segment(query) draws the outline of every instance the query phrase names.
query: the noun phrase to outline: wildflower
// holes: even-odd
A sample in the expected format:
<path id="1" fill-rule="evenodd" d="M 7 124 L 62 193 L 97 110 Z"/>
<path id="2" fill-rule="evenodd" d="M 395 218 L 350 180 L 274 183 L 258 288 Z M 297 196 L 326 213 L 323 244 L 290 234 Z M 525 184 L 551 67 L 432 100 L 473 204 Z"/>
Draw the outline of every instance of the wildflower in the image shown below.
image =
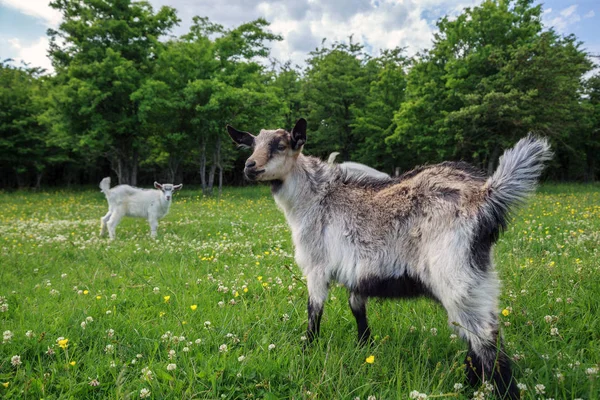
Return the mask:
<path id="1" fill-rule="evenodd" d="M 10 387 L 9 386 L 9 382 L 4 382 L 3 384 L 2 382 L 2 386 L 6 388 Z"/>
<path id="2" fill-rule="evenodd" d="M 89 293 L 89 291 L 88 290 L 84 290 L 83 293 L 84 295 L 88 295 Z"/>
<path id="3" fill-rule="evenodd" d="M 71 361 L 69 364 L 72 366 L 75 366 L 76 364 L 76 362 L 75 361 Z"/>
<path id="4" fill-rule="evenodd" d="M 86 318 L 86 322 L 90 323 L 93 322 L 93 317 L 89 316 L 87 317 Z"/>
<path id="5" fill-rule="evenodd" d="M 170 360 L 176 357 L 176 353 L 175 350 L 171 349 L 170 351 L 169 349 L 168 355 L 168 359 Z"/>
<path id="6" fill-rule="evenodd" d="M 169 295 L 163 297 L 165 303 L 168 303 L 170 299 L 171 296 Z"/>
<path id="7" fill-rule="evenodd" d="M 282 319 L 284 321 L 289 321 L 290 317 L 287 313 L 285 314 L 283 314 Z"/>
<path id="8" fill-rule="evenodd" d="M 194 343 L 198 345 L 201 344 L 202 340 L 201 342 L 201 338 L 200 340 L 199 338 L 195 340 Z"/>
<path id="9" fill-rule="evenodd" d="M 436 328 L 432 328 L 431 327 L 430 332 L 432 336 L 436 336 L 438 331 L 437 330 Z"/>
<path id="10" fill-rule="evenodd" d="M 99 300 L 103 297 L 101 295 L 97 295 L 96 298 L 98 300 Z"/>
<path id="11" fill-rule="evenodd" d="M 307 337 L 303 335 L 303 336 L 300 337 L 301 342 L 302 341 L 306 341 L 307 339 Z"/>
<path id="12" fill-rule="evenodd" d="M 542 384 L 536 384 L 535 387 L 536 394 L 545 394 L 545 386 Z"/>
<path id="13" fill-rule="evenodd" d="M 527 385 L 523 383 L 517 383 L 517 388 L 521 391 L 526 391 L 527 389 Z"/>
<path id="14" fill-rule="evenodd" d="M 204 323 L 204 327 L 208 329 L 209 327 L 210 329 L 211 323 L 210 321 L 209 321 L 205 321 Z"/>
<path id="15" fill-rule="evenodd" d="M 228 350 L 227 345 L 225 344 L 223 344 L 219 346 L 219 352 L 227 352 Z"/>
<path id="16" fill-rule="evenodd" d="M 140 359 L 143 358 L 143 355 L 139 353 L 136 355 L 136 358 Z"/>
<path id="17" fill-rule="evenodd" d="M 247 293 L 248 292 L 248 288 L 246 287 L 243 289 L 244 293 Z"/>
<path id="18" fill-rule="evenodd" d="M 111 300 L 114 300 L 112 301 L 116 300 L 117 296 L 116 294 L 112 294 L 111 296 Z"/>
<path id="19" fill-rule="evenodd" d="M 191 305 L 190 308 L 193 312 L 194 311 L 197 309 L 197 305 L 195 304 L 193 305 Z"/>
<path id="20" fill-rule="evenodd" d="M 507 316 L 510 314 L 510 311 L 506 308 L 502 310 L 502 315 L 506 317 Z"/>
<path id="21" fill-rule="evenodd" d="M 558 329 L 554 327 L 555 328 L 551 328 L 550 334 L 553 336 L 555 336 L 559 335 Z"/>
<path id="22" fill-rule="evenodd" d="M 587 368 L 585 372 L 586 372 L 587 375 L 591 377 L 597 375 L 599 370 L 598 369 L 597 367 L 590 367 L 592 368 Z"/>
<path id="23" fill-rule="evenodd" d="M 367 357 L 365 361 L 369 364 L 373 364 L 375 360 L 375 359 L 374 355 L 371 355 Z"/>
<path id="24" fill-rule="evenodd" d="M 142 379 L 144 379 L 149 381 L 153 379 L 153 373 L 150 369 L 149 367 L 145 367 L 141 370 L 142 374 L 141 380 Z"/>
<path id="25" fill-rule="evenodd" d="M 140 398 L 143 399 L 150 397 L 151 393 L 151 391 L 146 388 L 142 388 L 140 391 Z"/>
<path id="26" fill-rule="evenodd" d="M 32 338 L 34 335 L 33 331 L 29 330 L 25 332 L 25 334 L 27 338 Z"/>
<path id="27" fill-rule="evenodd" d="M 225 303 L 223 301 L 219 301 L 218 304 L 218 306 L 222 308 L 223 306 L 224 308 Z"/>
<path id="28" fill-rule="evenodd" d="M 166 368 L 167 368 L 167 371 L 172 371 L 176 370 L 177 367 L 176 364 L 172 363 L 170 364 L 168 364 Z"/>
<path id="29" fill-rule="evenodd" d="M 89 382 L 89 384 L 90 386 L 95 387 L 100 385 L 100 382 L 96 379 L 94 379 Z"/>
<path id="30" fill-rule="evenodd" d="M 116 364 L 115 361 L 111 361 L 109 366 L 111 367 L 109 368 L 116 368 Z"/>
<path id="31" fill-rule="evenodd" d="M 68 339 L 59 339 L 57 342 L 60 348 L 65 349 L 68 347 Z"/>
<path id="32" fill-rule="evenodd" d="M 107 337 L 109 337 L 109 338 L 114 336 L 115 332 L 113 329 L 109 329 L 105 332 L 107 333 Z"/>
<path id="33" fill-rule="evenodd" d="M 159 313 L 159 317 L 161 317 L 161 318 L 165 316 L 166 314 L 166 312 L 162 311 L 160 312 Z"/>
<path id="34" fill-rule="evenodd" d="M 19 355 L 16 355 L 11 358 L 11 364 L 16 367 L 22 364 L 21 359 Z"/>
<path id="35" fill-rule="evenodd" d="M 553 319 L 553 317 L 549 315 L 546 315 L 544 318 L 545 322 L 547 323 L 551 323 Z"/>
<path id="36" fill-rule="evenodd" d="M 189 352 L 190 351 L 189 347 L 185 347 L 181 350 L 184 352 Z"/>
<path id="37" fill-rule="evenodd" d="M 160 291 L 159 287 L 154 287 L 153 289 L 153 293 L 156 294 L 158 294 Z"/>
<path id="38" fill-rule="evenodd" d="M 246 357 L 243 355 L 242 355 L 238 357 L 238 361 L 240 362 L 244 361 Z"/>
<path id="39" fill-rule="evenodd" d="M 268 350 L 271 351 L 271 350 L 275 349 L 276 345 L 275 344 L 271 344 L 268 346 Z"/>
<path id="40" fill-rule="evenodd" d="M 14 334 L 9 330 L 3 332 L 3 343 L 6 343 L 11 341 Z"/>
<path id="41" fill-rule="evenodd" d="M 456 342 L 456 341 L 458 337 L 456 334 L 451 334 L 450 337 L 451 342 Z"/>
<path id="42" fill-rule="evenodd" d="M 112 314 L 112 311 L 111 310 L 107 310 L 106 313 L 106 315 L 108 315 Z"/>
<path id="43" fill-rule="evenodd" d="M 87 324 L 86 321 L 82 321 L 84 322 L 80 322 L 82 323 L 80 324 L 82 329 L 85 329 Z"/>
<path id="44" fill-rule="evenodd" d="M 463 387 L 463 384 L 461 383 L 456 383 L 454 386 L 454 390 L 456 391 L 460 391 Z"/>
<path id="45" fill-rule="evenodd" d="M 53 296 L 56 296 L 60 294 L 61 293 L 57 290 L 55 289 L 51 289 L 53 290 L 50 290 L 49 294 Z"/>
<path id="46" fill-rule="evenodd" d="M 107 344 L 109 345 L 106 345 L 104 349 L 105 353 L 110 354 L 112 354 L 114 351 L 114 346 L 111 344 Z"/>
<path id="47" fill-rule="evenodd" d="M 418 392 L 419 391 L 414 390 L 410 392 L 409 397 L 412 399 L 426 399 L 428 398 L 427 394 Z"/>
<path id="48" fill-rule="evenodd" d="M 46 353 L 47 355 L 52 356 L 55 354 L 54 348 L 53 350 L 51 347 L 48 347 Z"/>

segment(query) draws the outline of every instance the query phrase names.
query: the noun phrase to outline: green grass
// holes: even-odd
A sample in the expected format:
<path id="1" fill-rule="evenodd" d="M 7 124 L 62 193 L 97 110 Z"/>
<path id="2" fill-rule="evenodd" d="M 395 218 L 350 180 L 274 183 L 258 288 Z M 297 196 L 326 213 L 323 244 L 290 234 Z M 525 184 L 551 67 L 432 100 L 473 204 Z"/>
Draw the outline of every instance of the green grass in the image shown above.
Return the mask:
<path id="1" fill-rule="evenodd" d="M 13 399 L 104 398 L 140 398 L 140 389 L 149 389 L 151 398 L 304 399 L 405 399 L 413 389 L 431 396 L 471 399 L 474 389 L 466 386 L 462 367 L 467 345 L 452 338 L 443 308 L 429 300 L 371 301 L 368 308 L 375 344 L 363 349 L 356 345 L 356 328 L 343 287 L 333 287 L 325 308 L 320 340 L 304 352 L 301 345 L 306 325 L 306 287 L 294 262 L 289 229 L 266 187 L 226 189 L 220 199 L 200 196 L 199 192 L 185 189 L 176 196 L 170 214 L 160 222 L 157 241 L 151 240 L 145 220 L 125 219 L 117 229 L 117 241 L 98 238 L 100 216 L 106 212 L 106 202 L 99 190 L 0 193 L 0 244 L 1 248 L 0 293 L 9 309 L 0 313 L 0 331 L 11 331 L 14 337 L 0 346 L 0 397 Z M 600 245 L 600 186 L 546 185 L 515 217 L 495 248 L 496 267 L 503 282 L 501 305 L 510 315 L 501 317 L 508 355 L 515 361 L 516 380 L 527 385 L 523 398 L 600 399 L 599 365 L 600 359 Z M 66 350 L 57 344 L 59 336 L 69 339 Z M 152 371 L 152 380 L 141 377 L 144 367 Z M 19 354 L 22 364 L 13 367 L 10 359 Z M 537 384 L 545 385 L 545 395 L 534 393 Z M 455 383 L 465 383 L 463 390 L 455 391 Z M 168 371 L 167 364 L 176 364 L 176 370 Z M 364 362 L 373 354 L 373 364 Z M 81 323 L 92 317 L 83 330 Z M 89 385 L 95 378 L 100 386 Z"/>

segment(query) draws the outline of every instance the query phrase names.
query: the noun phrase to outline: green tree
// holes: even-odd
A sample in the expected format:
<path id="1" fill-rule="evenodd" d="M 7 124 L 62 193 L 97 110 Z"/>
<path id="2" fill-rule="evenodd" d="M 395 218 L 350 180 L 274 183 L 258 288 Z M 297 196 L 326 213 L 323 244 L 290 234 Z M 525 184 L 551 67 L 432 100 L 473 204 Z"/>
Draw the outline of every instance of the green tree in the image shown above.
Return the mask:
<path id="1" fill-rule="evenodd" d="M 63 159 L 64 154 L 57 149 L 47 144 L 47 129 L 39 123 L 39 118 L 44 109 L 44 101 L 46 97 L 46 87 L 44 78 L 40 76 L 43 71 L 39 68 L 31 68 L 26 65 L 17 68 L 11 64 L 11 59 L 0 63 L 0 167 L 3 183 L 8 186 L 16 182 L 19 187 L 29 186 L 33 181 L 35 186 L 39 188 L 45 170 Z"/>
<path id="2" fill-rule="evenodd" d="M 55 0 L 50 3 L 51 7 L 61 12 L 63 19 L 58 30 L 49 30 L 51 41 L 50 54 L 56 73 L 56 85 L 52 93 L 52 107 L 45 119 L 52 124 L 55 139 L 90 157 L 107 156 L 121 183 L 136 184 L 139 164 L 148 148 L 147 135 L 140 120 L 139 103 L 132 99 L 132 94 L 139 90 L 152 73 L 161 43 L 157 40 L 178 23 L 174 8 L 163 7 L 155 14 L 149 3 L 126 0 Z"/>
<path id="3" fill-rule="evenodd" d="M 467 9 L 453 21 L 446 17 L 438 21 L 439 33 L 435 36 L 434 46 L 419 59 L 409 75 L 407 90 L 407 102 L 403 104 L 396 116 L 398 126 L 388 142 L 401 144 L 415 151 L 430 162 L 449 157 L 474 160 L 491 172 L 501 151 L 531 130 L 552 137 L 555 142 L 562 142 L 573 132 L 576 122 L 573 118 L 580 109 L 581 77 L 591 67 L 574 36 L 561 37 L 552 30 L 544 30 L 541 21 L 541 5 L 533 6 L 533 0 L 489 0 L 476 7 Z"/>

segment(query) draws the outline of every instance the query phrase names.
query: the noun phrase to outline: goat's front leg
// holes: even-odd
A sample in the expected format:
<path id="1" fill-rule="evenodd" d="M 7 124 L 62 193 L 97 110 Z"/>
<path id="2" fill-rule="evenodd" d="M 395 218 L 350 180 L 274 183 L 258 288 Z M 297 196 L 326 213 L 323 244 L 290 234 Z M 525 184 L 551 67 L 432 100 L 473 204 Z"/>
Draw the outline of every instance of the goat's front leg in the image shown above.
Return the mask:
<path id="1" fill-rule="evenodd" d="M 358 333 L 358 340 L 359 344 L 363 345 L 368 343 L 370 338 L 371 333 L 368 324 L 367 320 L 366 311 L 367 297 L 351 290 L 349 298 L 349 305 L 356 320 Z"/>
<path id="2" fill-rule="evenodd" d="M 308 305 L 308 318 L 307 339 L 308 343 L 312 342 L 319 334 L 321 320 L 324 304 L 327 298 L 328 292 L 328 281 L 321 274 L 311 274 L 307 276 L 307 283 L 309 296 Z"/>
<path id="3" fill-rule="evenodd" d="M 148 221 L 151 229 L 151 238 L 156 238 L 157 234 L 158 220 L 154 218 L 150 218 Z"/>

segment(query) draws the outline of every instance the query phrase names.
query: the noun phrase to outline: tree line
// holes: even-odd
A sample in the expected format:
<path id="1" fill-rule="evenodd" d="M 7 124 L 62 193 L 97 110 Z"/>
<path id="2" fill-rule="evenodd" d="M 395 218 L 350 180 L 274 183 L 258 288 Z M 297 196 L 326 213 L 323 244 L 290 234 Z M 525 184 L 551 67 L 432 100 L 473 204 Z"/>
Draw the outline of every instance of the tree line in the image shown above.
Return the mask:
<path id="1" fill-rule="evenodd" d="M 49 4 L 64 16 L 58 29 L 48 31 L 51 43 L 49 53 L 55 72 L 51 75 L 26 65 L 16 66 L 8 59 L 0 64 L 0 187 L 31 187 L 96 183 L 110 172 L 122 183 L 143 185 L 154 180 L 200 184 L 208 193 L 216 186 L 241 183 L 240 173 L 246 154 L 233 148 L 224 128 L 227 123 L 256 133 L 262 128 L 291 128 L 298 117 L 305 117 L 310 124 L 306 152 L 323 158 L 338 150 L 342 159 L 361 162 L 392 174 L 420 165 L 448 160 L 466 160 L 492 172 L 503 149 L 531 131 L 550 138 L 556 155 L 548 171 L 550 179 L 595 181 L 600 165 L 600 74 L 590 75 L 594 61 L 574 35 L 563 36 L 541 23 L 542 5 L 533 5 L 533 0 L 489 0 L 476 7 L 466 8 L 456 19 L 441 18 L 431 48 L 409 58 L 403 48 L 385 49 L 374 57 L 350 36 L 346 42 L 323 43 L 307 55 L 305 67 L 270 59 L 269 43 L 283 39 L 269 31 L 269 23 L 261 18 L 229 29 L 202 17 L 194 17 L 190 30 L 179 38 L 168 35 L 180 21 L 174 8 L 162 7 L 156 11 L 146 2 L 126 0 L 54 0 Z"/>

